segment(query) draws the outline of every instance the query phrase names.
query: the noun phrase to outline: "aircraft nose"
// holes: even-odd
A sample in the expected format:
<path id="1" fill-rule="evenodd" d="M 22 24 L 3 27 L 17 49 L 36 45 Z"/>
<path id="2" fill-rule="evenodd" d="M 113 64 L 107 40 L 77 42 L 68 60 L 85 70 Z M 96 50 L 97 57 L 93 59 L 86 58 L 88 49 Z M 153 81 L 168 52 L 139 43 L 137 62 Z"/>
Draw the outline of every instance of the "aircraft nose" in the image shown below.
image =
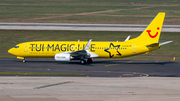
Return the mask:
<path id="1" fill-rule="evenodd" d="M 13 54 L 13 48 L 12 48 L 8 50 L 8 53 Z"/>

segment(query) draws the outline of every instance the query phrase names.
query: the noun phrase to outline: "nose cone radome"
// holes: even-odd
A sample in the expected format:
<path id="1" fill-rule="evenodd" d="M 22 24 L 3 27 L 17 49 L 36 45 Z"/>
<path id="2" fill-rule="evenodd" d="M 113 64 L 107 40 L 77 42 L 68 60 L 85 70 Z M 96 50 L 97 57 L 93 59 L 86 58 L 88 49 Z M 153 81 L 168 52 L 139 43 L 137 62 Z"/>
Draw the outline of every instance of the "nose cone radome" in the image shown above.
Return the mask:
<path id="1" fill-rule="evenodd" d="M 8 50 L 8 53 L 13 54 L 13 48 L 12 48 Z"/>

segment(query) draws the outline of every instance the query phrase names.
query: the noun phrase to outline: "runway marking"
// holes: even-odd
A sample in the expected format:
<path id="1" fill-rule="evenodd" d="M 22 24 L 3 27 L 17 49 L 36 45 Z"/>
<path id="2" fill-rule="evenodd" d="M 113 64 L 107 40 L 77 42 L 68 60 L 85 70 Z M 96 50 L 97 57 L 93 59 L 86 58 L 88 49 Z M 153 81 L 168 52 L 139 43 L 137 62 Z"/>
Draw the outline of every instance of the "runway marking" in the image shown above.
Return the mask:
<path id="1" fill-rule="evenodd" d="M 105 65 L 105 67 L 113 66 L 118 65 L 120 64 L 108 64 L 110 65 Z"/>
<path id="2" fill-rule="evenodd" d="M 127 61 L 129 62 L 125 62 L 128 63 L 132 63 L 132 61 Z"/>
<path id="3" fill-rule="evenodd" d="M 14 84 L 12 83 L 0 83 L 1 84 Z"/>
<path id="4" fill-rule="evenodd" d="M 70 83 L 74 82 L 72 81 L 69 81 L 65 82 L 59 83 L 47 85 L 34 88 L 35 89 L 39 89 L 49 87 L 59 85 Z"/>
<path id="5" fill-rule="evenodd" d="M 120 65 L 120 63 L 116 63 L 118 64 L 113 64 L 105 65 L 105 67 L 113 66 L 118 65 Z M 125 62 L 125 64 L 132 63 L 132 61 L 127 61 L 129 62 Z M 123 62 L 122 64 L 124 64 Z"/>
<path id="6" fill-rule="evenodd" d="M 180 97 L 166 97 L 162 98 L 150 98 L 138 99 L 126 99 L 114 100 L 102 100 L 105 101 L 131 101 L 144 100 L 154 100 L 167 99 L 175 99 L 180 98 Z"/>
<path id="7" fill-rule="evenodd" d="M 151 88 L 144 88 L 147 89 L 158 90 L 167 91 L 176 92 L 180 92 L 180 91 L 173 90 L 163 89 Z"/>

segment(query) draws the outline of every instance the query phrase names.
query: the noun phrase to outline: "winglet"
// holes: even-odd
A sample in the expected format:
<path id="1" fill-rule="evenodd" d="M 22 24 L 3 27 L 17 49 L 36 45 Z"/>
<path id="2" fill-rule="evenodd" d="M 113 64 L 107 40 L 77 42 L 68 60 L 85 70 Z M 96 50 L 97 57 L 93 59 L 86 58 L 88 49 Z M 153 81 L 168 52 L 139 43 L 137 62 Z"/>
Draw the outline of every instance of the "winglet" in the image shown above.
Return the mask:
<path id="1" fill-rule="evenodd" d="M 124 40 L 127 41 L 128 41 L 131 35 L 129 36 Z"/>
<path id="2" fill-rule="evenodd" d="M 90 46 L 92 40 L 91 38 L 85 47 L 84 50 L 88 50 Z"/>

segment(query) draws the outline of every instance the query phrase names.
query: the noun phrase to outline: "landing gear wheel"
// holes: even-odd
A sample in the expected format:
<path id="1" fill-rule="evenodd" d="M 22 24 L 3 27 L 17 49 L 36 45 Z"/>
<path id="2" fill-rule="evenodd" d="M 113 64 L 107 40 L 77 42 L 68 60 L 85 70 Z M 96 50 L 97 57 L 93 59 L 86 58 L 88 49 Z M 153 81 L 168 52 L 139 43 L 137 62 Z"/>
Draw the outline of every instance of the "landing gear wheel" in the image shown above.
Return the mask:
<path id="1" fill-rule="evenodd" d="M 81 64 L 85 64 L 87 62 L 85 60 L 81 60 L 80 62 Z"/>
<path id="2" fill-rule="evenodd" d="M 92 63 L 92 59 L 90 58 L 88 58 L 87 63 Z"/>
<path id="3" fill-rule="evenodd" d="M 27 60 L 23 59 L 23 63 L 27 62 L 25 61 Z"/>

